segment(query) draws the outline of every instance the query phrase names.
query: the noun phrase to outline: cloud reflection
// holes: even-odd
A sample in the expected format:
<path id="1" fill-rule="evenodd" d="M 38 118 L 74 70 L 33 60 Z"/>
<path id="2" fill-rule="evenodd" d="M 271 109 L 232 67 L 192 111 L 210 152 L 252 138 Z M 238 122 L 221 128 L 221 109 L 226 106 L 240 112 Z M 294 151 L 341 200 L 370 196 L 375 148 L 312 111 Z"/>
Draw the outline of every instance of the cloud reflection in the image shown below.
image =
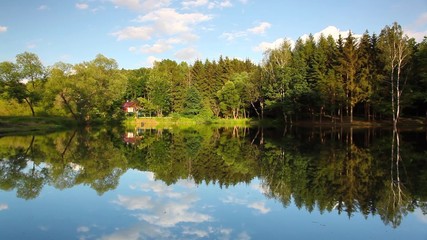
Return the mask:
<path id="1" fill-rule="evenodd" d="M 207 207 L 201 207 L 199 203 L 200 199 L 194 192 L 196 185 L 192 180 L 180 180 L 176 184 L 169 186 L 161 181 L 156 181 L 152 173 L 146 173 L 144 182 L 130 184 L 129 187 L 132 192 L 137 194 L 118 195 L 112 203 L 122 207 L 130 211 L 130 215 L 137 218 L 140 221 L 135 225 L 125 229 L 118 229 L 112 234 L 103 236 L 101 239 L 106 240 L 139 239 L 197 239 L 201 238 L 228 239 L 250 239 L 250 236 L 245 232 L 240 233 L 236 232 L 229 228 L 219 227 L 214 227 L 215 221 L 214 217 L 204 211 L 212 211 Z M 234 204 L 240 204 L 256 210 L 262 213 L 266 213 L 270 211 L 263 202 L 250 202 L 246 201 L 229 196 L 222 201 Z M 233 232 L 237 235 L 232 236 Z"/>
<path id="2" fill-rule="evenodd" d="M 427 224 L 427 214 L 424 214 L 422 210 L 420 209 L 416 209 L 414 212 L 416 217 L 422 222 L 426 224 Z"/>
<path id="3" fill-rule="evenodd" d="M 0 204 L 0 211 L 7 210 L 9 208 L 8 204 Z"/>
<path id="4" fill-rule="evenodd" d="M 265 206 L 266 202 L 262 201 L 251 202 L 245 199 L 242 199 L 236 198 L 232 196 L 228 196 L 220 201 L 224 202 L 222 203 L 229 204 L 242 205 L 247 207 L 248 208 L 254 209 L 258 211 L 261 214 L 266 214 L 271 211 L 271 209 Z"/>

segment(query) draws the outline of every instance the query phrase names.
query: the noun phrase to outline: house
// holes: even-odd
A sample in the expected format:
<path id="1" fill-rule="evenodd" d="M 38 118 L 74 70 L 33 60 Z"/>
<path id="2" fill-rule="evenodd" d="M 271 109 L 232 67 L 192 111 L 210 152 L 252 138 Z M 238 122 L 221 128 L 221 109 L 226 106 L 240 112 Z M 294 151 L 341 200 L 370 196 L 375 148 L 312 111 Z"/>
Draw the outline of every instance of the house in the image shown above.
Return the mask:
<path id="1" fill-rule="evenodd" d="M 136 113 L 137 111 L 138 104 L 136 102 L 130 101 L 125 102 L 122 106 L 123 111 L 125 111 L 127 113 Z"/>
<path id="2" fill-rule="evenodd" d="M 134 133 L 135 132 L 126 132 L 123 136 L 123 141 L 127 144 L 135 144 L 142 139 L 142 136 L 139 136 Z"/>

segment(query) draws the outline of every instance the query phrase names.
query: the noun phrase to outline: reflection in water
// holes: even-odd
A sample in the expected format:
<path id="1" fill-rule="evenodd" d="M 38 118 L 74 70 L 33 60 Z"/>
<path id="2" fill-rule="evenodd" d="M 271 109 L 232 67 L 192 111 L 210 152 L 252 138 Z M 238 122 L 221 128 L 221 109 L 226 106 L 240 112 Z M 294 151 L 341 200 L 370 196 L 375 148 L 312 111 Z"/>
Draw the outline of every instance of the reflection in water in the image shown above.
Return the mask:
<path id="1" fill-rule="evenodd" d="M 193 206 L 199 200 L 190 192 L 175 192 L 170 185 L 179 186 L 183 180 L 190 180 L 194 186 L 213 184 L 225 188 L 243 183 L 250 184 L 252 180 L 259 179 L 261 183 L 257 187 L 266 197 L 277 199 L 285 207 L 294 204 L 309 211 L 329 212 L 334 210 L 352 217 L 357 212 L 364 216 L 379 215 L 385 224 L 397 227 L 408 212 L 427 213 L 427 181 L 426 143 L 423 133 L 390 131 L 378 129 L 355 130 L 351 129 L 321 129 L 311 130 L 298 128 L 281 130 L 236 128 L 199 128 L 164 130 L 141 130 L 124 134 L 119 130 L 83 131 L 62 132 L 43 136 L 0 137 L 0 185 L 0 189 L 7 191 L 16 190 L 17 197 L 29 200 L 37 198 L 44 186 L 49 185 L 61 190 L 80 185 L 88 185 L 100 195 L 117 188 L 121 176 L 130 169 L 153 172 L 153 183 L 131 186 L 136 189 L 158 195 L 156 199 L 146 196 L 118 195 L 113 204 L 134 212 L 134 216 L 146 223 L 147 232 L 158 232 L 160 227 L 170 227 L 183 222 L 200 223 L 214 221 L 209 214 L 195 211 Z M 269 213 L 271 209 L 262 201 L 251 202 L 238 197 L 227 196 L 221 199 L 223 203 L 246 207 L 261 214 Z M 204 238 L 205 232 L 187 228 L 188 234 Z M 8 210 L 8 205 L 0 202 L 0 210 Z M 82 227 L 78 232 L 86 232 L 86 228 Z M 228 232 L 222 228 L 214 230 Z M 133 234 L 129 228 L 126 234 Z"/>

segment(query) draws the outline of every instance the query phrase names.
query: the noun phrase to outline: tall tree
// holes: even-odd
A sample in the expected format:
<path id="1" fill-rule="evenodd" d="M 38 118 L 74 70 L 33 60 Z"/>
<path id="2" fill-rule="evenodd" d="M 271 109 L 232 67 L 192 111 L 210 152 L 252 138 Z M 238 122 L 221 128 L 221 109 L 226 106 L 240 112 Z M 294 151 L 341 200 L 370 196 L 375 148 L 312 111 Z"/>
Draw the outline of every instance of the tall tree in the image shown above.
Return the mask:
<path id="1" fill-rule="evenodd" d="M 382 51 L 384 60 L 386 61 L 386 69 L 389 73 L 389 78 L 391 89 L 391 105 L 392 111 L 393 125 L 396 126 L 399 120 L 401 112 L 401 98 L 403 91 L 407 79 L 402 79 L 402 73 L 405 66 L 408 63 L 411 56 L 412 49 L 410 47 L 410 42 L 408 36 L 404 34 L 402 28 L 399 24 L 395 22 L 392 26 L 386 26 L 381 32 L 379 39 L 379 46 Z"/>

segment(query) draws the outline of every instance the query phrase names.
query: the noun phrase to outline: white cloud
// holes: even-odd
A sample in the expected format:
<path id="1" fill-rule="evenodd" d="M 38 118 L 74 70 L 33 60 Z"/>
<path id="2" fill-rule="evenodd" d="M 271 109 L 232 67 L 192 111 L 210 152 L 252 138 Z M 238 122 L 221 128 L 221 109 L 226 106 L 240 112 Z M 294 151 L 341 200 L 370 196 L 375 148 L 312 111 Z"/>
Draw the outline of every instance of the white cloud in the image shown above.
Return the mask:
<path id="1" fill-rule="evenodd" d="M 157 40 L 154 44 L 146 44 L 141 47 L 140 50 L 142 53 L 151 54 L 156 54 L 163 53 L 173 48 L 173 45 L 178 44 L 184 44 L 189 42 L 190 41 L 197 39 L 197 36 L 192 35 L 184 36 L 166 39 L 161 39 Z M 136 52 L 137 50 L 134 46 L 129 49 L 132 52 Z"/>
<path id="2" fill-rule="evenodd" d="M 255 202 L 248 205 L 248 207 L 259 211 L 262 214 L 266 214 L 271 211 L 271 209 L 266 207 L 264 202 L 258 201 L 260 202 Z"/>
<path id="3" fill-rule="evenodd" d="M 419 31 L 409 30 L 405 30 L 405 35 L 406 33 L 408 37 L 413 38 L 418 42 L 422 42 L 425 36 L 427 36 L 427 30 L 425 31 Z"/>
<path id="4" fill-rule="evenodd" d="M 248 33 L 249 31 L 250 33 L 258 35 L 259 34 L 264 34 L 267 29 L 271 27 L 271 24 L 267 22 L 261 22 L 258 26 L 251 28 L 248 29 Z"/>
<path id="5" fill-rule="evenodd" d="M 110 1 L 118 7 L 125 7 L 131 10 L 136 11 L 150 11 L 164 7 L 170 6 L 171 0 L 112 0 Z"/>
<path id="6" fill-rule="evenodd" d="M 133 46 L 132 46 L 130 47 L 129 47 L 128 51 L 129 49 L 129 51 L 134 53 L 137 52 L 137 47 Z M 131 186 L 131 188 L 132 188 L 132 187 Z"/>
<path id="7" fill-rule="evenodd" d="M 313 34 L 314 40 L 317 41 L 319 40 L 321 35 L 325 36 L 323 37 L 327 37 L 330 35 L 336 40 L 338 39 L 341 34 L 342 39 L 343 38 L 345 38 L 349 35 L 350 31 L 351 30 L 346 31 L 342 31 L 337 28 L 338 27 L 333 26 L 329 26 L 319 32 Z M 301 39 L 305 41 L 306 40 L 310 37 L 309 36 L 308 34 L 303 34 L 305 35 L 301 36 Z M 359 34 L 355 34 L 352 32 L 353 37 L 357 39 L 361 37 L 363 35 Z"/>
<path id="8" fill-rule="evenodd" d="M 224 38 L 228 41 L 232 41 L 238 38 L 246 37 L 247 36 L 247 32 L 245 31 L 240 31 L 236 32 L 225 32 L 219 37 Z"/>
<path id="9" fill-rule="evenodd" d="M 0 211 L 7 210 L 9 207 L 7 204 L 0 204 Z"/>
<path id="10" fill-rule="evenodd" d="M 136 39 L 143 40 L 149 40 L 153 38 L 161 38 L 153 43 L 148 43 L 139 48 L 142 53 L 147 53 L 156 54 L 165 52 L 173 48 L 177 44 L 186 44 L 191 43 L 197 40 L 199 36 L 193 33 L 195 26 L 202 22 L 212 19 L 212 16 L 200 13 L 180 13 L 171 8 L 161 8 L 139 16 L 133 21 L 145 24 L 142 26 L 130 26 L 112 33 L 118 40 Z M 138 50 L 134 47 L 128 49 L 132 52 L 137 52 Z M 190 52 L 191 48 L 186 50 L 187 55 L 194 52 Z M 184 52 L 180 52 L 179 55 L 184 58 Z"/>
<path id="11" fill-rule="evenodd" d="M 180 50 L 174 54 L 175 57 L 181 60 L 187 61 L 190 60 L 200 57 L 200 53 L 194 48 L 190 47 L 189 48 L 185 48 Z"/>
<path id="12" fill-rule="evenodd" d="M 112 33 L 112 35 L 117 37 L 117 40 L 138 39 L 144 40 L 148 40 L 151 39 L 154 29 L 150 27 L 144 27 L 146 26 L 138 27 L 131 26 L 123 29 L 119 31 Z"/>
<path id="13" fill-rule="evenodd" d="M 162 53 L 173 48 L 174 44 L 187 44 L 196 41 L 199 37 L 195 34 L 193 32 L 196 25 L 202 22 L 210 20 L 213 17 L 200 13 L 185 13 L 183 14 L 178 12 L 174 9 L 168 8 L 162 8 L 140 16 L 134 21 L 145 24 L 142 26 L 130 26 L 112 33 L 118 40 L 134 39 L 147 40 L 154 38 L 162 38 L 153 43 L 144 45 L 139 49 L 144 53 Z M 132 48 L 131 51 L 135 51 L 137 49 Z"/>
<path id="14" fill-rule="evenodd" d="M 413 38 L 418 42 L 422 42 L 425 36 L 427 36 L 427 12 L 424 12 L 416 19 L 414 23 L 410 24 L 408 27 L 404 27 L 404 31 L 409 37 Z"/>
<path id="15" fill-rule="evenodd" d="M 172 47 L 173 46 L 164 41 L 160 40 L 158 41 L 152 45 L 147 44 L 142 46 L 141 48 L 141 52 L 149 54 L 157 54 L 165 52 L 171 49 Z"/>
<path id="16" fill-rule="evenodd" d="M 295 45 L 295 41 L 291 39 L 287 38 L 279 38 L 271 42 L 262 42 L 257 46 L 253 47 L 253 50 L 257 52 L 264 52 L 271 49 L 276 49 L 280 47 L 283 43 L 284 41 L 288 41 L 292 49 Z M 317 41 L 319 40 L 321 35 L 325 36 L 323 37 L 328 37 L 330 34 L 335 40 L 339 39 L 340 34 L 342 38 L 346 38 L 350 32 L 351 31 L 342 31 L 337 28 L 338 27 L 333 26 L 329 26 L 324 29 L 314 34 L 313 35 L 314 40 Z M 305 34 L 300 37 L 303 41 L 305 41 L 309 38 L 309 34 Z M 352 32 L 352 36 L 358 39 L 362 37 L 362 34 L 356 34 Z"/>
<path id="17" fill-rule="evenodd" d="M 112 3 L 119 7 L 119 6 L 128 8 L 132 10 L 141 10 L 142 8 L 142 3 L 138 0 L 111 0 Z"/>
<path id="18" fill-rule="evenodd" d="M 82 226 L 78 227 L 76 231 L 79 233 L 85 233 L 90 231 L 90 228 L 86 226 Z"/>
<path id="19" fill-rule="evenodd" d="M 231 2 L 229 1 L 231 0 L 224 0 L 222 1 L 213 1 L 209 2 L 208 7 L 210 9 L 219 8 L 223 9 L 221 8 L 229 8 L 233 6 Z"/>
<path id="20" fill-rule="evenodd" d="M 85 10 L 89 8 L 89 5 L 85 3 L 77 3 L 76 2 L 75 7 L 80 10 Z"/>
<path id="21" fill-rule="evenodd" d="M 272 42 L 262 42 L 257 46 L 252 49 L 256 52 L 265 52 L 268 50 L 277 49 L 282 46 L 282 44 L 286 41 L 288 41 L 290 44 L 292 49 L 295 43 L 294 41 L 290 39 L 279 38 Z"/>
<path id="22" fill-rule="evenodd" d="M 46 10 L 47 10 L 50 8 L 46 5 L 40 5 L 37 9 L 41 11 Z"/>
<path id="23" fill-rule="evenodd" d="M 191 8 L 204 6 L 208 4 L 209 2 L 209 0 L 186 0 L 188 1 L 184 1 L 181 3 L 182 5 L 185 9 L 189 9 Z"/>
<path id="24" fill-rule="evenodd" d="M 267 29 L 271 27 L 271 24 L 267 22 L 261 22 L 259 25 L 251 28 L 249 28 L 243 31 L 228 32 L 224 32 L 220 37 L 225 39 L 228 41 L 232 41 L 236 39 L 246 37 L 250 35 L 250 34 L 255 35 L 257 35 L 264 34 Z"/>
<path id="25" fill-rule="evenodd" d="M 146 63 L 144 65 L 148 67 L 152 67 L 153 66 L 155 62 L 160 62 L 161 60 L 161 59 L 154 56 L 151 56 L 147 57 Z"/>
<path id="26" fill-rule="evenodd" d="M 242 4 L 246 4 L 250 1 L 248 0 L 239 0 L 239 2 L 241 2 Z"/>
<path id="27" fill-rule="evenodd" d="M 221 8 L 225 8 L 232 7 L 232 3 L 228 0 L 225 0 L 221 2 L 220 1 L 219 5 Z"/>
<path id="28" fill-rule="evenodd" d="M 5 32 L 7 31 L 8 27 L 4 26 L 1 26 L 0 24 L 0 33 Z"/>
<path id="29" fill-rule="evenodd" d="M 200 13 L 186 13 L 182 14 L 175 11 L 177 10 L 170 8 L 163 8 L 149 13 L 143 16 L 139 16 L 137 20 L 139 22 L 152 22 L 154 25 L 154 27 L 158 33 L 163 34 L 171 35 L 175 34 L 191 32 L 192 31 L 192 27 L 201 22 L 207 21 L 213 18 L 211 16 Z"/>

